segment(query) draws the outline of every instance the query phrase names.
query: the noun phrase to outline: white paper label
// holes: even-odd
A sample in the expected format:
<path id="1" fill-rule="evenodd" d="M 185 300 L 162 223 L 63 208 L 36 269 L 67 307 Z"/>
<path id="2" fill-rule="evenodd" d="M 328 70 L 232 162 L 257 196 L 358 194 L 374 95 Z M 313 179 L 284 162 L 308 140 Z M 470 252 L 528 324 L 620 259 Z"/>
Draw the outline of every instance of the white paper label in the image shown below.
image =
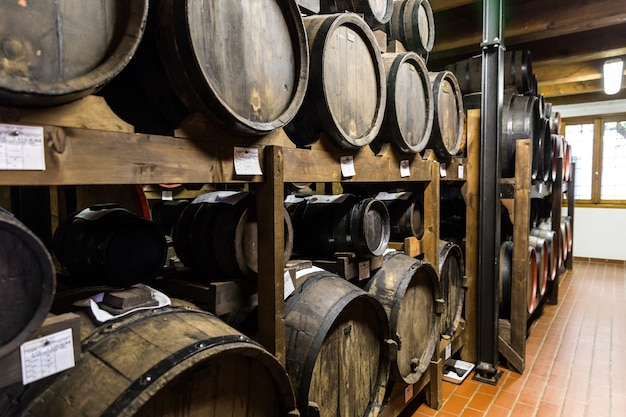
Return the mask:
<path id="1" fill-rule="evenodd" d="M 452 354 L 452 345 L 450 344 L 446 346 L 445 351 L 445 357 L 444 359 L 446 360 L 450 358 Z"/>
<path id="2" fill-rule="evenodd" d="M 440 174 L 441 178 L 445 178 L 447 175 L 447 171 L 446 164 L 444 163 L 440 163 Z"/>
<path id="3" fill-rule="evenodd" d="M 402 192 L 389 193 L 389 192 L 382 191 L 377 194 L 376 197 L 377 200 L 384 201 L 400 199 L 405 200 L 409 199 L 411 197 L 411 193 L 402 191 Z"/>
<path id="4" fill-rule="evenodd" d="M 286 299 L 295 291 L 295 287 L 293 282 L 291 278 L 291 274 L 287 270 L 284 274 L 284 299 Z"/>
<path id="5" fill-rule="evenodd" d="M 337 195 L 316 195 L 312 196 L 308 199 L 307 204 L 327 204 L 340 203 L 344 201 L 349 197 L 345 194 L 339 194 Z"/>
<path id="6" fill-rule="evenodd" d="M 173 192 L 169 190 L 163 190 L 162 192 L 161 199 L 164 201 L 173 201 Z"/>
<path id="7" fill-rule="evenodd" d="M 351 155 L 347 155 L 349 156 L 341 156 L 340 160 L 342 176 L 345 177 L 352 177 L 356 175 L 354 164 L 353 156 Z"/>
<path id="8" fill-rule="evenodd" d="M 0 125 L 0 169 L 5 170 L 45 170 L 44 141 L 44 132 L 43 127 L 22 126 L 14 125 Z"/>
<path id="9" fill-rule="evenodd" d="M 464 167 L 463 165 L 459 165 L 458 168 L 458 177 L 459 179 L 463 179 L 464 177 Z"/>
<path id="10" fill-rule="evenodd" d="M 74 367 L 74 350 L 72 336 L 72 329 L 66 329 L 59 332 L 37 339 L 23 343 L 20 347 L 22 372 L 22 380 L 24 385 L 57 373 L 70 368 Z"/>
<path id="11" fill-rule="evenodd" d="M 400 163 L 400 174 L 401 178 L 403 178 L 410 177 L 410 165 L 409 160 L 402 160 Z"/>
<path id="12" fill-rule="evenodd" d="M 262 175 L 259 158 L 259 148 L 235 147 L 234 150 L 234 166 L 236 175 L 243 175 L 247 176 L 254 175 Z"/>
<path id="13" fill-rule="evenodd" d="M 202 194 L 196 197 L 192 202 L 192 204 L 209 203 L 221 203 L 233 205 L 235 204 L 248 195 L 248 193 L 235 191 L 216 191 L 208 193 Z"/>

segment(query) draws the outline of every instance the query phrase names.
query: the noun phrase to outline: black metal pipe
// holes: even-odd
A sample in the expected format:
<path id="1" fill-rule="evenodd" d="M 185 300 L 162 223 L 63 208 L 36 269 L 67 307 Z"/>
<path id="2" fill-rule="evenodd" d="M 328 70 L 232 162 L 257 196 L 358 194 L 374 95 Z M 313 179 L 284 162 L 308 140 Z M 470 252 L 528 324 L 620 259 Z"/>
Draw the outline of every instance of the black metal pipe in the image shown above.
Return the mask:
<path id="1" fill-rule="evenodd" d="M 483 40 L 481 44 L 483 60 L 482 79 L 481 128 L 480 192 L 479 219 L 478 302 L 478 360 L 477 371 L 482 378 L 488 380 L 492 379 L 497 375 L 498 353 L 498 260 L 500 236 L 500 223 L 495 219 L 500 219 L 500 191 L 499 146 L 501 133 L 503 92 L 503 74 L 502 70 L 503 54 L 503 37 L 502 0 L 484 0 L 483 5 Z"/>

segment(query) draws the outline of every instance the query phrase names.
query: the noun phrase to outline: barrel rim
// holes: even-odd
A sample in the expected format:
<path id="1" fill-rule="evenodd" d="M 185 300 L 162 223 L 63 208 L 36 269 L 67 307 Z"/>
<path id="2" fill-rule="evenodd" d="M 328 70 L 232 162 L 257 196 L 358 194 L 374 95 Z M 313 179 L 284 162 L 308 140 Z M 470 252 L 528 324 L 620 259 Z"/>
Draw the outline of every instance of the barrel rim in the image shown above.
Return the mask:
<path id="1" fill-rule="evenodd" d="M 452 335 L 454 334 L 461 321 L 465 297 L 466 287 L 463 287 L 463 281 L 465 274 L 465 260 L 460 246 L 452 241 L 440 241 L 439 258 L 439 276 L 441 285 L 443 285 L 442 276 L 442 272 L 445 261 L 452 254 L 457 257 L 459 264 L 460 279 L 458 297 L 456 301 L 456 305 L 454 317 L 451 318 L 449 327 L 443 330 L 442 334 Z M 446 303 L 450 302 L 446 299 Z"/>
<path id="2" fill-rule="evenodd" d="M 144 33 L 148 12 L 149 4 L 148 0 L 128 1 L 130 10 L 126 17 L 128 18 L 123 35 L 115 47 L 111 49 L 102 63 L 87 73 L 69 80 L 54 82 L 41 82 L 23 81 L 19 79 L 4 76 L 0 72 L 0 102 L 13 106 L 36 105 L 50 105 L 63 104 L 83 97 L 97 91 L 119 74 L 128 64 L 136 52 Z M 5 83 L 3 78 L 8 78 Z"/>
<path id="3" fill-rule="evenodd" d="M 429 73 L 432 85 L 434 108 L 438 110 L 439 100 L 439 94 L 435 94 L 435 91 L 439 92 L 441 88 L 441 84 L 445 81 L 451 85 L 457 106 L 456 112 L 459 121 L 455 139 L 452 147 L 450 148 L 445 144 L 441 135 L 441 124 L 437 112 L 434 117 L 432 131 L 428 146 L 433 149 L 438 156 L 443 159 L 451 158 L 461 152 L 465 145 L 464 136 L 464 131 L 463 122 L 465 117 L 464 112 L 463 101 L 459 84 L 457 79 L 453 72 L 448 70 L 444 70 L 439 72 Z"/>

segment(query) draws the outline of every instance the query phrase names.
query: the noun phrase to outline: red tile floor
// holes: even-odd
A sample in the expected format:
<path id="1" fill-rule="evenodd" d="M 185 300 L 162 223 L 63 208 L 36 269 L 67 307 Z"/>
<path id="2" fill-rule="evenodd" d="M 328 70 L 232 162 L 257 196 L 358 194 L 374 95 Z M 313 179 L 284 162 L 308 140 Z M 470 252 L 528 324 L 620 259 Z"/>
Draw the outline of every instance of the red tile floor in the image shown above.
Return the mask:
<path id="1" fill-rule="evenodd" d="M 551 306 L 545 305 L 541 316 L 531 325 L 526 347 L 526 369 L 523 375 L 505 369 L 502 377 L 497 386 L 477 382 L 471 379 L 471 374 L 460 386 L 443 381 L 443 407 L 437 411 L 421 404 L 411 416 L 464 417 L 584 417 L 626 417 L 626 267 L 624 262 L 610 263 L 576 260 L 572 271 L 568 271 L 561 279 L 558 305 Z"/>

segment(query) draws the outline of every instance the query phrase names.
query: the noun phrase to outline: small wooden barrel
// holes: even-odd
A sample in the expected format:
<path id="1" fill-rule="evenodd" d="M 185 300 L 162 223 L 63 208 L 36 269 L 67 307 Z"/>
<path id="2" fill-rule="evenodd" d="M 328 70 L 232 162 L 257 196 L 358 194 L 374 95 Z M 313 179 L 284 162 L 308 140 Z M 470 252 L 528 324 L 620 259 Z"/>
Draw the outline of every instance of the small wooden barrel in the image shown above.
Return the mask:
<path id="1" fill-rule="evenodd" d="M 365 20 L 370 27 L 375 28 L 386 23 L 390 20 L 393 10 L 393 0 L 323 0 L 319 2 L 320 4 L 320 12 L 325 13 L 341 13 L 348 11 L 363 14 Z"/>
<path id="2" fill-rule="evenodd" d="M 537 298 L 541 297 L 545 294 L 550 274 L 550 259 L 548 244 L 545 239 L 531 235 L 529 238 L 529 245 L 534 247 L 537 258 Z"/>
<path id="3" fill-rule="evenodd" d="M 308 87 L 304 104 L 292 122 L 286 127 L 286 131 L 292 141 L 299 146 L 309 145 L 317 140 L 320 132 L 324 132 L 339 147 L 347 149 L 356 149 L 370 144 L 377 136 L 381 128 L 386 104 L 386 89 L 385 72 L 379 47 L 372 31 L 359 16 L 353 13 L 343 13 L 330 15 L 311 16 L 303 18 L 308 37 L 310 57 L 310 70 Z"/>
<path id="4" fill-rule="evenodd" d="M 183 263 L 203 275 L 205 280 L 242 279 L 255 280 L 258 273 L 258 240 L 256 212 L 256 199 L 254 194 L 235 192 L 216 192 L 200 195 L 184 209 L 174 227 L 172 235 L 175 251 Z M 292 253 L 294 235 L 290 217 L 285 209 L 284 214 L 284 262 L 288 261 Z"/>
<path id="5" fill-rule="evenodd" d="M 532 139 L 533 149 L 531 175 L 533 179 L 538 179 L 539 171 L 540 158 L 536 155 L 540 147 L 538 134 L 539 112 L 537 97 L 514 94 L 505 98 L 503 107 L 502 118 L 502 136 L 500 145 L 500 158 L 501 176 L 504 178 L 510 178 L 515 176 L 515 148 L 517 139 Z"/>
<path id="6" fill-rule="evenodd" d="M 432 49 L 434 45 L 435 33 L 435 22 L 431 6 L 428 0 L 395 0 L 393 4 L 393 12 L 390 20 L 386 27 L 386 31 L 390 39 L 400 41 L 407 50 L 413 51 L 419 54 L 428 54 Z"/>
<path id="7" fill-rule="evenodd" d="M 498 283 L 499 299 L 499 317 L 503 319 L 509 319 L 511 315 L 511 302 L 512 280 L 512 272 L 513 242 L 506 240 L 501 244 L 499 254 L 499 279 Z"/>
<path id="8" fill-rule="evenodd" d="M 143 130 L 176 129 L 188 114 L 197 112 L 238 134 L 261 135 L 282 127 L 293 118 L 303 101 L 308 77 L 308 56 L 306 36 L 298 8 L 294 0 L 278 1 L 242 1 L 220 0 L 208 2 L 193 0 L 157 0 L 150 3 L 150 17 L 144 39 L 135 58 L 121 77 L 107 89 L 105 97 L 114 111 L 121 117 Z"/>
<path id="9" fill-rule="evenodd" d="M 434 117 L 433 126 L 430 139 L 427 147 L 434 150 L 437 155 L 441 158 L 448 158 L 456 155 L 464 149 L 464 113 L 462 97 L 456 78 L 452 72 L 448 71 L 442 71 L 429 74 L 433 94 L 434 108 Z"/>
<path id="10" fill-rule="evenodd" d="M 40 383 L 31 385 L 13 406 L 22 417 L 57 416 L 110 416 L 161 417 L 179 415 L 249 416 L 251 409 L 258 416 L 296 416 L 294 394 L 285 370 L 276 358 L 259 345 L 208 313 L 181 307 L 166 307 L 159 309 L 135 313 L 95 329 L 88 318 L 81 312 L 82 354 L 75 367 Z"/>
<path id="11" fill-rule="evenodd" d="M 570 181 L 572 175 L 571 170 L 572 155 L 571 152 L 571 144 L 568 143 L 567 140 L 563 139 L 563 159 L 562 168 L 563 166 L 562 175 L 564 181 Z"/>
<path id="12" fill-rule="evenodd" d="M 536 128 L 537 142 L 537 149 L 533 149 L 533 158 L 539 158 L 538 164 L 539 166 L 539 173 L 538 178 L 548 182 L 552 177 L 553 159 L 553 148 L 552 139 L 549 126 L 549 120 L 542 117 L 538 119 L 538 124 Z"/>
<path id="13" fill-rule="evenodd" d="M 50 255 L 43 243 L 21 222 L 10 213 L 0 207 L 0 291 L 3 295 L 0 305 L 0 358 L 17 349 L 37 331 L 47 315 L 51 305 L 55 290 L 56 280 L 55 269 Z"/>
<path id="14" fill-rule="evenodd" d="M 286 368 L 293 385 L 299 410 L 303 417 L 317 415 L 321 417 L 352 416 L 376 417 L 380 410 L 389 374 L 389 362 L 385 340 L 389 333 L 389 325 L 385 311 L 379 301 L 358 287 L 330 272 L 323 271 L 309 274 L 304 282 L 286 302 L 285 307 Z M 309 407 L 320 410 L 314 413 Z"/>
<path id="15" fill-rule="evenodd" d="M 61 104 L 83 97 L 96 91 L 116 76 L 128 63 L 133 56 L 142 38 L 148 11 L 148 0 L 126 1 L 86 2 L 76 0 L 60 2 L 4 2 L 0 19 L 0 100 L 0 104 L 7 106 L 44 106 Z"/>
<path id="16" fill-rule="evenodd" d="M 563 216 L 561 219 L 561 224 L 563 224 L 563 229 L 565 237 L 565 241 L 567 244 L 567 252 L 569 255 L 572 251 L 573 245 L 573 233 L 572 229 L 573 227 L 572 216 Z"/>
<path id="17" fill-rule="evenodd" d="M 549 279 L 552 280 L 556 279 L 557 273 L 562 261 L 562 253 L 561 244 L 555 232 L 549 229 L 531 228 L 530 235 L 542 238 L 546 241 L 550 259 L 549 268 Z"/>
<path id="18" fill-rule="evenodd" d="M 528 246 L 527 251 L 527 261 L 528 265 L 527 282 L 527 310 L 529 315 L 533 313 L 537 306 L 537 299 L 538 277 L 538 267 L 536 249 L 532 246 Z"/>
<path id="19" fill-rule="evenodd" d="M 383 202 L 374 198 L 368 198 L 362 199 L 350 194 L 345 194 L 331 202 L 321 202 L 320 199 L 326 196 L 314 196 L 310 200 L 289 205 L 287 209 L 292 219 L 294 231 L 294 249 L 299 255 L 312 258 L 327 258 L 332 257 L 338 252 L 354 252 L 358 257 L 367 258 L 382 255 L 387 248 L 390 236 L 390 223 L 389 214 Z"/>
<path id="20" fill-rule="evenodd" d="M 71 280 L 84 283 L 128 287 L 141 282 L 148 282 L 161 272 L 167 255 L 167 245 L 164 235 L 154 223 L 114 204 L 103 204 L 92 206 L 72 215 L 60 223 L 54 234 L 53 247 L 56 258 L 69 272 Z"/>
<path id="21" fill-rule="evenodd" d="M 441 334 L 452 336 L 455 332 L 462 317 L 462 313 L 464 305 L 465 290 L 467 287 L 463 254 L 460 247 L 456 244 L 452 242 L 440 241 L 439 248 L 439 278 L 441 290 L 441 295 L 447 305 L 441 319 Z"/>
<path id="22" fill-rule="evenodd" d="M 504 54 L 503 71 L 505 88 L 513 88 L 516 93 L 520 94 L 524 94 L 536 91 L 534 75 L 532 69 L 532 57 L 530 51 L 526 50 L 519 50 L 517 51 L 506 51 Z M 458 79 L 461 90 L 463 94 L 476 93 L 482 91 L 482 55 L 476 55 L 472 57 L 447 66 L 446 69 L 452 71 Z"/>
<path id="23" fill-rule="evenodd" d="M 383 53 L 383 61 L 386 69 L 387 89 L 387 102 L 383 124 L 377 140 L 395 143 L 403 153 L 414 153 L 421 152 L 427 145 L 431 134 L 434 118 L 434 108 L 433 95 L 426 66 L 422 58 L 414 52 L 407 52 L 403 53 Z"/>
<path id="24" fill-rule="evenodd" d="M 424 214 L 423 199 L 416 195 L 405 199 L 399 198 L 388 200 L 382 200 L 386 207 L 389 213 L 390 223 L 390 239 L 397 242 L 402 241 L 406 238 L 411 237 L 422 239 L 424 232 L 423 212 Z"/>
<path id="25" fill-rule="evenodd" d="M 390 324 L 391 338 L 397 342 L 397 356 L 391 362 L 391 377 L 393 381 L 409 384 L 416 383 L 427 369 L 439 339 L 440 317 L 445 307 L 445 303 L 441 296 L 437 273 L 430 264 L 419 261 L 400 252 L 393 252 L 386 256 L 383 265 L 367 284 L 366 290 L 380 301 L 386 311 Z"/>

